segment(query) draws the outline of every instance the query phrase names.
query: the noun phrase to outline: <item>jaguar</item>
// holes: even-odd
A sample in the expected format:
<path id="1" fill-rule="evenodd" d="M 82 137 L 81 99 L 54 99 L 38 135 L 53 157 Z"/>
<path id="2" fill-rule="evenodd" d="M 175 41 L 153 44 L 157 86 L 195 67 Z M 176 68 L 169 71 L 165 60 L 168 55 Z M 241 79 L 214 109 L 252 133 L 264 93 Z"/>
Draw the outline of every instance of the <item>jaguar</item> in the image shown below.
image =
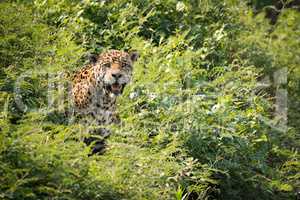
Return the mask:
<path id="1" fill-rule="evenodd" d="M 72 79 L 72 86 L 71 93 L 73 97 L 75 112 L 84 118 L 91 124 L 98 126 L 112 124 L 120 124 L 120 119 L 117 113 L 116 102 L 117 97 L 121 95 L 126 85 L 131 81 L 133 69 L 133 65 L 136 61 L 138 57 L 138 53 L 135 51 L 128 53 L 124 51 L 114 50 L 109 50 L 95 57 L 95 61 L 87 65 L 77 72 L 74 75 Z M 110 131 L 102 127 L 92 134 L 97 134 L 106 137 L 110 135 Z M 92 151 L 92 154 L 99 152 L 103 147 L 103 140 L 99 140 L 95 145 Z M 95 137 L 90 137 L 85 139 L 85 143 L 90 144 L 95 141 Z"/>

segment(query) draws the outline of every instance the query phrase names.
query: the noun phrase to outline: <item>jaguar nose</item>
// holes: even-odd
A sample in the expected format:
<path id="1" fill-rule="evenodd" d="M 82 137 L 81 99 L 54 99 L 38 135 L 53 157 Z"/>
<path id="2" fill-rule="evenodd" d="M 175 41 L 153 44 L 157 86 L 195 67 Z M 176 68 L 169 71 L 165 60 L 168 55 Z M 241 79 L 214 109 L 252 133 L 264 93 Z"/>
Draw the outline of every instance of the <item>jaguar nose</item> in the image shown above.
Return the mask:
<path id="1" fill-rule="evenodd" d="M 120 78 L 121 78 L 122 74 L 118 73 L 114 73 L 116 74 L 112 74 L 112 78 L 113 76 L 116 80 Z"/>

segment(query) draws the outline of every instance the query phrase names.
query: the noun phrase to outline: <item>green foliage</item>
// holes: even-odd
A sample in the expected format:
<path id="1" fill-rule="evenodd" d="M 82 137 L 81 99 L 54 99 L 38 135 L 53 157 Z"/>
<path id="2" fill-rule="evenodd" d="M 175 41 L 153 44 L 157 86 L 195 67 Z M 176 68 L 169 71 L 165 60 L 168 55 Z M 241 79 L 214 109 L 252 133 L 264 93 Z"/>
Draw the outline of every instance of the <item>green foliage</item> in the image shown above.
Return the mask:
<path id="1" fill-rule="evenodd" d="M 299 141 L 296 136 L 299 132 L 299 81 L 299 47 L 300 14 L 294 10 L 284 9 L 275 25 L 270 25 L 263 13 L 254 15 L 252 9 L 237 1 L 169 1 L 135 0 L 98 1 L 92 0 L 79 1 L 59 0 L 43 1 L 32 1 L 0 2 L 0 100 L 1 104 L 0 133 L 0 198 L 7 199 L 197 199 L 293 199 L 300 188 L 299 181 Z M 111 48 L 127 50 L 134 49 L 141 55 L 135 66 L 133 80 L 118 101 L 123 126 L 109 126 L 113 133 L 107 140 L 108 147 L 103 155 L 88 157 L 89 149 L 81 141 L 87 134 L 86 128 L 77 123 L 70 123 L 63 113 L 67 113 L 65 102 L 67 90 L 67 75 L 83 65 L 89 53 L 98 53 Z M 286 89 L 289 93 L 288 127 L 285 132 L 277 128 L 274 104 L 277 92 Z M 288 81 L 275 79 L 277 74 L 286 70 L 288 74 Z M 260 88 L 260 80 L 270 77 L 270 87 Z"/>

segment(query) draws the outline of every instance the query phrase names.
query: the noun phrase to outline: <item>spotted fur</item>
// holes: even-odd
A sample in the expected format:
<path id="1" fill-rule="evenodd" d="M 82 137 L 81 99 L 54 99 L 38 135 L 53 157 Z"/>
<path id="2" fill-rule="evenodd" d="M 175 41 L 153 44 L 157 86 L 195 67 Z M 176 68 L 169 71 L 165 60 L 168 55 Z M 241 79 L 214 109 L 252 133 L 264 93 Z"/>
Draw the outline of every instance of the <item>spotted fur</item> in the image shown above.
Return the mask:
<path id="1" fill-rule="evenodd" d="M 96 59 L 95 63 L 86 66 L 75 74 L 72 81 L 72 94 L 76 112 L 87 117 L 97 125 L 105 125 L 113 123 L 119 123 L 119 118 L 116 111 L 116 98 L 122 93 L 125 86 L 130 82 L 132 75 L 132 70 L 133 64 L 136 60 L 138 55 L 135 52 L 130 54 L 126 52 L 115 50 L 111 50 L 99 55 Z"/>

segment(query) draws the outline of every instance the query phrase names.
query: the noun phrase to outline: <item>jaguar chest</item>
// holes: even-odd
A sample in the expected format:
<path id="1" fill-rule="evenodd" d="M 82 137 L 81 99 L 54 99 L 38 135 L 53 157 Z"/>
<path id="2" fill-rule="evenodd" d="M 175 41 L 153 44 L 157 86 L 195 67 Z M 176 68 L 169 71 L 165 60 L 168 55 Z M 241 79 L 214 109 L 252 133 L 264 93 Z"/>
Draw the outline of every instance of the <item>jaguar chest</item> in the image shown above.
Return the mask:
<path id="1" fill-rule="evenodd" d="M 116 97 L 110 95 L 105 93 L 102 89 L 103 88 L 97 88 L 93 94 L 91 98 L 91 103 L 88 109 L 88 113 L 95 119 L 97 120 L 97 124 L 110 124 L 115 122 L 116 110 Z"/>

